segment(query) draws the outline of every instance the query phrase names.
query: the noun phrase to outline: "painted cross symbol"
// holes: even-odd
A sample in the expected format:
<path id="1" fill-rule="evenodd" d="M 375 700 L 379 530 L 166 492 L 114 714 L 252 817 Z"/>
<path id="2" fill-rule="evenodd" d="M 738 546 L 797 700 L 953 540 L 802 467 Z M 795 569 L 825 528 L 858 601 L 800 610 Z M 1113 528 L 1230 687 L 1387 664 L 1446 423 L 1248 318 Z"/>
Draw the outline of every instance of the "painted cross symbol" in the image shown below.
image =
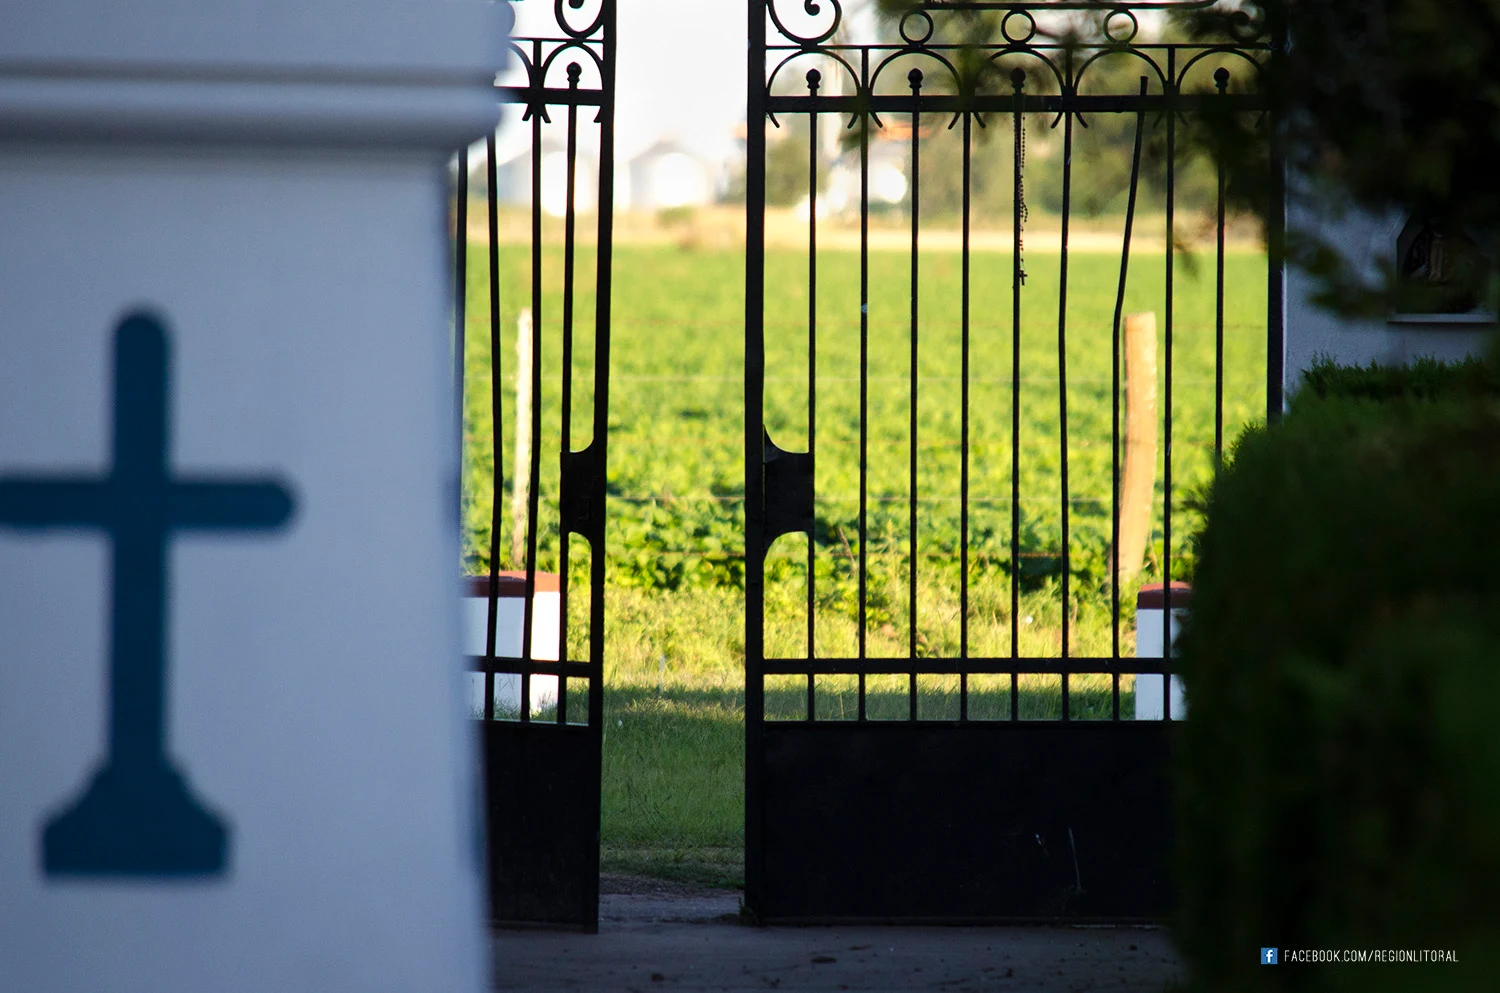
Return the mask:
<path id="1" fill-rule="evenodd" d="M 109 708 L 109 752 L 82 799 L 48 822 L 43 833 L 43 868 L 47 875 L 183 876 L 223 874 L 228 862 L 228 827 L 197 801 L 169 758 L 165 736 L 169 545 L 175 531 L 269 530 L 283 526 L 293 514 L 294 500 L 286 488 L 270 480 L 181 479 L 170 476 L 168 339 L 159 319 L 138 311 L 123 318 L 115 334 L 113 467 L 106 477 L 0 478 L 0 526 L 104 530 L 112 541 Z"/>

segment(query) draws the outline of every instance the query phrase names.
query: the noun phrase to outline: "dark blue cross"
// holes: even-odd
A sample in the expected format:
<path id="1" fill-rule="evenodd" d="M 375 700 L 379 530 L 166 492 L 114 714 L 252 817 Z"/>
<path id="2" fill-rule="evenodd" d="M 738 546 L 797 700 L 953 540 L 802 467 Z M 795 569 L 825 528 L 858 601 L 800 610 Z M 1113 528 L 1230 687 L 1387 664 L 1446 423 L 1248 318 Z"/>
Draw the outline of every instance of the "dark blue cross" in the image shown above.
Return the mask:
<path id="1" fill-rule="evenodd" d="M 43 833 L 43 867 L 47 875 L 181 876 L 222 874 L 227 867 L 228 829 L 223 821 L 202 806 L 170 760 L 165 739 L 166 663 L 169 546 L 174 531 L 269 530 L 288 522 L 295 504 L 287 489 L 270 480 L 173 479 L 169 467 L 169 351 L 166 331 L 155 316 L 137 311 L 123 318 L 115 334 L 113 467 L 106 477 L 0 478 L 0 523 L 22 528 L 98 529 L 112 538 L 109 751 L 83 798 L 48 822 Z"/>

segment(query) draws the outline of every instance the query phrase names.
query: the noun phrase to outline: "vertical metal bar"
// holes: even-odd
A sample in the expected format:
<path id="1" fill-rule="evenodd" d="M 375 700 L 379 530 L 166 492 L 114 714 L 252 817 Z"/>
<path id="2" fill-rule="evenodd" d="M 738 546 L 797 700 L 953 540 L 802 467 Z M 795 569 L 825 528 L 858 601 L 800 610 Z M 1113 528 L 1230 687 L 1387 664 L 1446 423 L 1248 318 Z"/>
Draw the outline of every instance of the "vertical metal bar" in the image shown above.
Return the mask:
<path id="1" fill-rule="evenodd" d="M 918 448 L 919 252 L 920 181 L 920 92 L 923 76 L 920 69 L 912 69 L 908 75 L 913 97 L 911 146 L 912 156 L 911 194 L 910 325 L 909 470 L 909 531 L 910 553 L 909 584 L 909 653 L 914 663 L 917 654 L 918 568 Z M 914 664 L 909 675 L 909 720 L 917 721 L 917 674 Z"/>
<path id="2" fill-rule="evenodd" d="M 866 681 L 865 664 L 867 660 L 868 504 L 868 449 L 869 437 L 868 414 L 869 334 L 869 139 L 870 110 L 866 107 L 860 110 L 860 357 L 859 384 L 859 468 L 858 651 L 861 665 L 858 680 L 857 720 L 866 721 Z M 861 49 L 861 92 L 868 94 L 869 50 Z"/>
<path id="3" fill-rule="evenodd" d="M 598 161 L 598 178 L 595 323 L 595 378 L 592 443 L 598 458 L 593 497 L 596 508 L 606 507 L 612 292 L 612 254 L 615 134 L 614 129 L 616 54 L 616 0 L 604 0 L 601 107 L 597 119 L 600 126 Z M 602 729 L 603 671 L 605 624 L 604 586 L 606 558 L 603 520 L 596 523 L 590 539 L 590 662 L 594 667 L 589 684 L 589 723 L 593 728 Z"/>
<path id="4" fill-rule="evenodd" d="M 490 667 L 484 678 L 486 720 L 494 719 L 494 680 L 493 665 L 496 655 L 498 592 L 497 578 L 503 499 L 503 429 L 501 324 L 500 311 L 498 213 L 496 138 L 492 130 L 486 137 L 488 253 L 490 292 L 490 328 L 489 337 L 491 368 L 492 457 L 493 461 L 491 530 L 489 554 L 489 581 L 487 586 L 485 655 Z"/>
<path id="5" fill-rule="evenodd" d="M 1171 649 L 1170 629 L 1172 610 L 1172 547 L 1171 514 L 1172 506 L 1173 334 L 1175 249 L 1174 228 L 1175 206 L 1175 134 L 1177 113 L 1176 102 L 1178 82 L 1175 72 L 1176 47 L 1169 47 L 1167 54 L 1169 84 L 1165 164 L 1166 258 L 1164 315 L 1163 458 L 1164 462 L 1163 483 L 1163 581 L 1164 603 L 1162 622 L 1164 720 L 1171 721 L 1170 665 Z"/>
<path id="6" fill-rule="evenodd" d="M 466 308 L 468 240 L 469 160 L 469 149 L 467 145 L 459 151 L 455 215 L 455 261 L 454 284 L 455 316 L 454 391 L 456 407 L 460 462 L 458 521 L 462 522 L 463 456 L 465 445 L 465 424 L 464 387 L 466 340 Z M 483 676 L 484 707 L 483 716 L 486 721 L 494 720 L 493 673 L 487 670 Z M 489 660 L 493 660 L 492 638 L 487 641 L 486 655 Z"/>
<path id="7" fill-rule="evenodd" d="M 969 563 L 968 548 L 970 441 L 970 301 L 972 158 L 971 154 L 972 114 L 966 107 L 963 112 L 961 287 L 961 446 L 960 529 L 960 656 L 962 667 L 960 674 L 960 722 L 968 721 L 968 679 Z"/>
<path id="8" fill-rule="evenodd" d="M 1120 268 L 1112 330 L 1112 475 L 1111 599 L 1112 659 L 1116 664 L 1120 659 L 1120 604 L 1118 551 L 1120 542 L 1121 436 L 1120 420 L 1121 368 L 1121 329 L 1138 188 L 1145 122 L 1145 111 L 1143 106 L 1137 113 Z M 1112 720 L 1120 720 L 1120 682 L 1117 664 L 1112 676 Z M 1143 75 L 1139 81 L 1139 97 L 1143 105 L 1148 89 L 1148 80 Z"/>
<path id="9" fill-rule="evenodd" d="M 1070 510 L 1066 333 L 1067 315 L 1069 227 L 1071 200 L 1071 158 L 1073 139 L 1073 122 L 1071 114 L 1064 110 L 1064 140 L 1060 243 L 1060 273 L 1057 340 L 1060 432 L 1059 444 L 1061 496 L 1061 596 L 1062 600 L 1061 633 L 1062 638 L 1061 657 L 1065 660 L 1070 657 Z M 1060 678 L 1062 721 L 1070 720 L 1070 675 L 1065 669 Z M 1067 72 L 1071 79 L 1071 55 Z"/>
<path id="10" fill-rule="evenodd" d="M 817 255 L 818 141 L 818 113 L 815 106 L 808 114 L 809 129 L 808 330 L 808 452 L 815 467 L 816 447 L 816 387 Z M 815 562 L 816 536 L 815 525 L 808 530 L 806 598 L 807 622 L 807 657 L 810 662 L 816 658 L 815 637 Z M 815 720 L 815 678 L 810 670 L 807 676 L 806 695 L 807 721 Z M 818 69 L 810 69 L 806 76 L 810 96 L 815 105 L 821 77 Z"/>
<path id="11" fill-rule="evenodd" d="M 1023 161 L 1024 124 L 1022 95 L 1025 79 L 1025 72 L 1019 68 L 1012 71 L 1014 104 L 1013 115 L 1013 233 L 1012 277 L 1012 378 L 1011 471 L 1010 610 L 1011 658 L 1019 659 L 1019 596 L 1020 514 L 1019 471 L 1020 429 L 1021 291 L 1024 275 L 1022 267 Z M 1018 673 L 1013 670 L 1011 674 L 1010 720 L 1018 720 Z"/>
<path id="12" fill-rule="evenodd" d="M 1216 472 L 1222 461 L 1224 415 L 1223 406 L 1224 368 L 1224 322 L 1226 206 L 1225 202 L 1226 184 L 1226 171 L 1222 157 L 1217 164 L 1216 240 L 1215 379 L 1215 420 L 1214 451 Z M 1214 77 L 1218 94 L 1225 95 L 1230 76 L 1229 70 L 1220 66 L 1215 72 Z"/>
<path id="13" fill-rule="evenodd" d="M 577 119 L 578 106 L 576 100 L 582 65 L 574 61 L 567 68 L 570 98 L 567 118 L 563 304 L 560 451 L 571 454 L 572 355 L 574 318 L 575 270 Z M 565 662 L 569 660 L 568 617 L 569 611 L 569 531 L 565 521 L 559 520 L 559 660 Z M 567 678 L 559 673 L 556 703 L 556 723 L 565 725 Z"/>
<path id="14" fill-rule="evenodd" d="M 764 314 L 766 95 L 766 0 L 749 0 L 747 7 L 747 175 L 745 309 L 745 505 L 746 527 L 745 566 L 746 625 L 745 760 L 745 901 L 750 911 L 759 911 L 764 905 L 762 796 L 764 697 L 764 444 Z"/>
<path id="15" fill-rule="evenodd" d="M 532 180 L 531 281 L 532 311 L 531 406 L 531 463 L 529 469 L 528 519 L 522 631 L 522 661 L 529 664 L 532 660 L 536 562 L 541 434 L 541 330 L 543 321 L 542 298 L 542 135 L 543 110 L 539 95 L 532 116 L 531 176 Z M 521 675 L 520 717 L 523 723 L 530 722 L 530 671 L 523 671 Z M 533 65 L 543 66 L 542 45 L 539 40 L 534 42 Z"/>
<path id="16" fill-rule="evenodd" d="M 604 588 L 606 555 L 602 508 L 606 507 L 612 272 L 612 250 L 616 33 L 616 0 L 605 0 L 601 14 L 602 35 L 601 104 L 597 120 L 600 126 L 598 175 L 595 325 L 595 379 L 592 446 L 597 453 L 593 497 L 595 507 L 601 508 L 590 537 L 590 661 L 592 668 L 588 686 L 588 718 L 594 771 L 602 765 L 602 715 L 605 630 Z M 597 929 L 599 874 L 598 820 L 600 793 L 594 790 L 592 812 L 595 843 L 588 848 L 592 863 L 585 868 L 590 890 L 585 895 Z M 600 782 L 597 770 L 593 782 Z"/>

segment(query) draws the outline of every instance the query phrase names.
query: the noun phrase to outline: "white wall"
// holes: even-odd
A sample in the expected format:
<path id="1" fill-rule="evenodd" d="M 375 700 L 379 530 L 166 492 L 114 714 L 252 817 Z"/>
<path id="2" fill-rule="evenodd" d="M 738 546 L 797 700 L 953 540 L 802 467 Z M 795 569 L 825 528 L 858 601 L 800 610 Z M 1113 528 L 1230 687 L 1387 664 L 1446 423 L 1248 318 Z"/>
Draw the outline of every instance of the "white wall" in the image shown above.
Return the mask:
<path id="1" fill-rule="evenodd" d="M 1310 301 L 1316 287 L 1311 276 L 1291 266 L 1286 275 L 1284 386 L 1288 397 L 1300 386 L 1302 371 L 1323 354 L 1344 365 L 1378 363 L 1400 365 L 1422 356 L 1455 361 L 1482 351 L 1494 325 L 1486 323 L 1444 322 L 1417 323 L 1384 319 L 1344 320 L 1321 309 Z M 1395 242 L 1407 217 L 1400 213 L 1381 217 L 1357 213 L 1335 218 L 1312 197 L 1288 195 L 1287 228 L 1321 232 L 1355 267 L 1372 276 L 1382 261 L 1394 262 Z"/>

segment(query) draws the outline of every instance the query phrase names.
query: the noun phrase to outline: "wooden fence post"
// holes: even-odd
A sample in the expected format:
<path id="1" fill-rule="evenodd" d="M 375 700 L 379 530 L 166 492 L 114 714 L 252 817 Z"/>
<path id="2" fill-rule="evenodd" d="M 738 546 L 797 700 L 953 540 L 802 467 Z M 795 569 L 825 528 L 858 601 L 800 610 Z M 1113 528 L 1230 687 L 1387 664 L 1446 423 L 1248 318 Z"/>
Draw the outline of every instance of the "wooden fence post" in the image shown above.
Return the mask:
<path id="1" fill-rule="evenodd" d="M 1157 334 L 1155 313 L 1147 312 L 1126 315 L 1124 330 L 1126 389 L 1125 462 L 1119 497 L 1120 511 L 1119 546 L 1115 560 L 1117 583 L 1123 585 L 1138 573 L 1142 564 L 1151 527 L 1157 451 Z"/>
<path id="2" fill-rule="evenodd" d="M 530 308 L 522 308 L 518 320 L 516 386 L 515 445 L 512 478 L 512 496 L 511 513 L 513 524 L 510 563 L 512 569 L 523 568 L 526 543 L 530 464 L 531 432 L 531 410 L 532 317 Z"/>

